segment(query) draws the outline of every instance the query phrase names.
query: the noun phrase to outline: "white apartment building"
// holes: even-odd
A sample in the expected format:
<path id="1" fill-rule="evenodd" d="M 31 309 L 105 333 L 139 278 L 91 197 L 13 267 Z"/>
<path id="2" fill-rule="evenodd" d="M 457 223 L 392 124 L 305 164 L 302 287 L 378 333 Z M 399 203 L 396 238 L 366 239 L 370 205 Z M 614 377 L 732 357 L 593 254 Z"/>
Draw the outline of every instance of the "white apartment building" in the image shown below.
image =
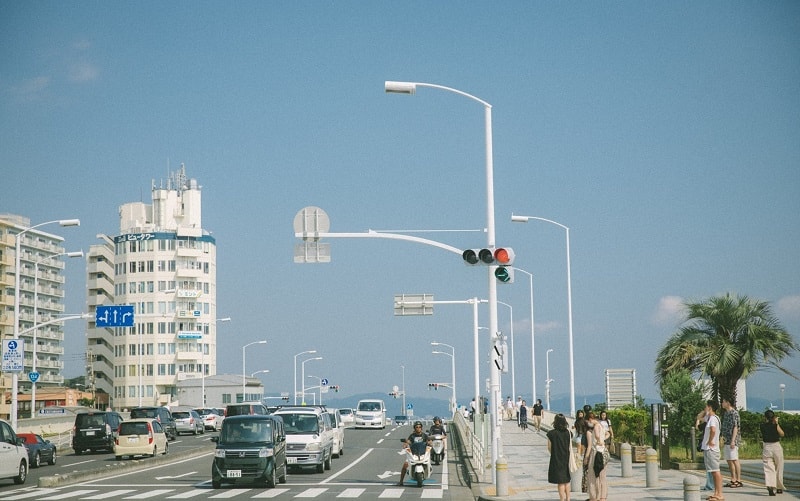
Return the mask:
<path id="1" fill-rule="evenodd" d="M 135 326 L 131 327 L 97 327 L 93 318 L 87 328 L 87 353 L 90 360 L 90 378 L 96 390 L 110 393 L 113 409 L 125 409 L 140 405 L 204 405 L 198 395 L 197 402 L 179 402 L 178 381 L 216 374 L 216 240 L 202 228 L 201 209 L 201 190 L 196 180 L 187 178 L 184 165 L 166 181 L 152 187 L 152 205 L 139 202 L 123 204 L 119 210 L 120 221 L 119 234 L 115 236 L 100 235 L 102 243 L 91 247 L 88 262 L 87 302 L 90 314 L 100 305 L 133 305 Z"/>
<path id="2" fill-rule="evenodd" d="M 20 306 L 19 325 L 20 337 L 24 342 L 24 370 L 18 374 L 18 388 L 20 392 L 30 393 L 32 385 L 28 375 L 34 370 L 33 346 L 36 346 L 36 371 L 40 376 L 37 383 L 38 388 L 63 385 L 64 379 L 62 374 L 64 349 L 64 332 L 62 323 L 55 323 L 30 330 L 36 324 L 42 324 L 65 312 L 64 300 L 65 296 L 64 259 L 66 254 L 62 237 L 32 228 L 30 220 L 22 215 L 1 214 L 0 219 L 0 335 L 3 339 L 12 338 L 14 333 L 15 257 L 16 238 L 20 238 L 20 265 L 19 276 Z M 7 403 L 12 385 L 12 373 L 0 373 L 0 392 L 5 398 L 0 399 L 0 416 L 9 417 L 11 405 Z M 30 416 L 30 399 L 26 402 L 19 402 L 18 416 Z M 37 399 L 39 407 L 44 404 Z"/>

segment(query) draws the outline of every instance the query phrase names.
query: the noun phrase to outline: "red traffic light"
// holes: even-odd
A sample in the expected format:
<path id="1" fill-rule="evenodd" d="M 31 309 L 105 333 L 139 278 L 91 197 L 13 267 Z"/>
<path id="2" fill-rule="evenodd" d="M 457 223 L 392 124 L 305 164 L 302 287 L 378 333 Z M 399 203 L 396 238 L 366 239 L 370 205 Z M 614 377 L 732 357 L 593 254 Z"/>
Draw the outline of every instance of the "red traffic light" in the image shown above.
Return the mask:
<path id="1" fill-rule="evenodd" d="M 494 254 L 494 258 L 499 265 L 509 265 L 513 263 L 515 255 L 513 249 L 509 247 L 504 248 L 499 248 L 495 249 Z"/>

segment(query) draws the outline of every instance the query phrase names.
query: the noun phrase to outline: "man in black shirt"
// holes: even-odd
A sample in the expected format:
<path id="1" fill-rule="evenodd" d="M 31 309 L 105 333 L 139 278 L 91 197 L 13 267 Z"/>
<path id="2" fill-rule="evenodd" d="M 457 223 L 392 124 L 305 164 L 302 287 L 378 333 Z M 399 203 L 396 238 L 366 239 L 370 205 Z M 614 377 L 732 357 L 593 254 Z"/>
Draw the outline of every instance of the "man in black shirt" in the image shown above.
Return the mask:
<path id="1" fill-rule="evenodd" d="M 405 441 L 404 448 L 411 448 L 413 444 L 425 443 L 426 445 L 430 443 L 430 437 L 423 431 L 423 427 L 421 421 L 416 421 L 414 424 L 414 430 Z M 401 477 L 398 483 L 399 487 L 403 485 L 403 481 L 409 465 L 407 460 L 405 461 L 401 470 Z"/>
<path id="2" fill-rule="evenodd" d="M 537 399 L 536 403 L 532 406 L 532 412 L 534 424 L 538 434 L 540 431 L 541 424 L 542 418 L 542 414 L 543 408 L 541 399 Z"/>

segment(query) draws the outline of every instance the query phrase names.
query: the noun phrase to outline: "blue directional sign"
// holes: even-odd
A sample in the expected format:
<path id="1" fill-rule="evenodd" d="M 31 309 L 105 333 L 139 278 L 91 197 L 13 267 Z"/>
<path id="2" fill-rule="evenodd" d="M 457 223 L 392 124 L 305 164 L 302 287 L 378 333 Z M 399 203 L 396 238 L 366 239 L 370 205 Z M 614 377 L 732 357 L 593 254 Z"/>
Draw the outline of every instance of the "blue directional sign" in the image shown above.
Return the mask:
<path id="1" fill-rule="evenodd" d="M 95 319 L 96 327 L 134 327 L 134 309 L 133 305 L 114 305 L 112 306 L 97 306 Z"/>
<path id="2" fill-rule="evenodd" d="M 327 378 L 322 378 L 321 381 L 321 385 L 326 386 L 327 386 L 329 382 Z"/>
<path id="3" fill-rule="evenodd" d="M 28 374 L 28 376 L 30 381 L 34 383 L 36 383 L 40 377 L 40 373 L 36 371 L 33 371 Z"/>
<path id="4" fill-rule="evenodd" d="M 413 409 L 413 405 L 410 403 L 408 403 L 406 407 L 408 409 L 406 410 L 410 410 Z"/>

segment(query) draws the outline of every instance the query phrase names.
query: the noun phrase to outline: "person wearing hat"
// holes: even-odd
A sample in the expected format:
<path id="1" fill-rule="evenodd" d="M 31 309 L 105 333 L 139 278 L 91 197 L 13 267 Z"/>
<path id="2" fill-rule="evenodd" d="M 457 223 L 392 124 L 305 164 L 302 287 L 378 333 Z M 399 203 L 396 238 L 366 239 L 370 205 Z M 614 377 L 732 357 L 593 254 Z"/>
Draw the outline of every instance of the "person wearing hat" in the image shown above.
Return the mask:
<path id="1" fill-rule="evenodd" d="M 429 445 L 431 441 L 428 435 L 423 430 L 423 426 L 421 421 L 415 421 L 413 428 L 415 429 L 404 442 L 404 448 L 410 448 L 411 444 L 423 442 Z M 405 460 L 401 470 L 401 478 L 397 485 L 402 486 L 409 464 L 407 460 Z"/>

